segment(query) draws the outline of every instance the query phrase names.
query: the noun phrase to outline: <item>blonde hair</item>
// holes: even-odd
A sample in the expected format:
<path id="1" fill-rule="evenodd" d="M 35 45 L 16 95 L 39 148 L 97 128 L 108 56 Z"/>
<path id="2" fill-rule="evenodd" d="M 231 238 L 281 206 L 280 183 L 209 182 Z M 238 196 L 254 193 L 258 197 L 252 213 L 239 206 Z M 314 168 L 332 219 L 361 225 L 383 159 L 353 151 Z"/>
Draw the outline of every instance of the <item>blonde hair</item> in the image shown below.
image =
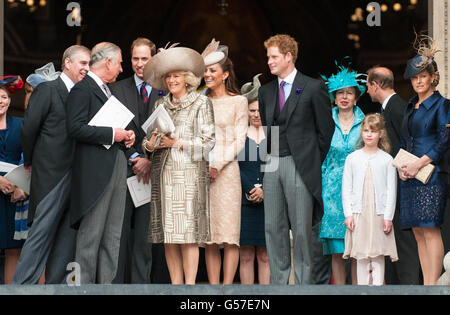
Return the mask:
<path id="1" fill-rule="evenodd" d="M 386 131 L 385 124 L 383 117 L 378 113 L 373 113 L 375 114 L 370 114 L 365 117 L 361 125 L 361 135 L 359 140 L 357 143 L 361 149 L 365 146 L 362 135 L 365 126 L 372 130 L 380 132 L 380 139 L 378 143 L 378 148 L 388 153 L 390 152 L 391 148 L 390 142 Z M 355 148 L 356 150 L 356 145 Z"/>
<path id="2" fill-rule="evenodd" d="M 190 93 L 197 90 L 201 83 L 201 78 L 198 77 L 193 74 L 193 72 L 189 71 L 179 71 L 184 77 L 185 80 L 187 93 Z M 164 80 L 162 80 L 163 86 L 163 88 L 167 91 L 169 90 L 166 83 L 164 78 Z M 172 71 L 175 72 L 179 72 L 177 71 Z"/>

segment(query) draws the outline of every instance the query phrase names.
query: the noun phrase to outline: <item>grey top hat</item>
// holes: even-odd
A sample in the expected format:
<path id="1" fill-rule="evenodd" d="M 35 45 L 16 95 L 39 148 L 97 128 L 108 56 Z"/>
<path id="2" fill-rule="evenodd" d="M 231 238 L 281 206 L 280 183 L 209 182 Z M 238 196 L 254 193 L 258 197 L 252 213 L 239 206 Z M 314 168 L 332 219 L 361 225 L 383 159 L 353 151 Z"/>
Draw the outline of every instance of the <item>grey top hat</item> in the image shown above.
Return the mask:
<path id="1" fill-rule="evenodd" d="M 256 75 L 253 78 L 253 82 L 249 82 L 243 85 L 241 89 L 241 94 L 245 97 L 247 98 L 249 104 L 257 100 L 258 100 L 258 91 L 261 86 L 261 84 L 259 80 L 259 76 L 263 75 L 261 73 Z"/>

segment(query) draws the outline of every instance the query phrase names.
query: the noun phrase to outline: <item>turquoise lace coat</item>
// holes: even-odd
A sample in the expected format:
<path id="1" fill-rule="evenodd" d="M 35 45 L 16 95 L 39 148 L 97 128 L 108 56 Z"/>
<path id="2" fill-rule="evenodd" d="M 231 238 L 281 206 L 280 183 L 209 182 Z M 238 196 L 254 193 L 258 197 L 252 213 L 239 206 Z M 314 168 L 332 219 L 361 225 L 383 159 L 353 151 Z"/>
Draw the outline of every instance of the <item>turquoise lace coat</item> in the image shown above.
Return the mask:
<path id="1" fill-rule="evenodd" d="M 322 165 L 322 195 L 324 206 L 324 214 L 322 220 L 320 229 L 319 240 L 330 239 L 344 239 L 345 235 L 346 227 L 344 223 L 345 219 L 342 203 L 342 179 L 345 161 L 347 156 L 355 150 L 355 145 L 359 139 L 361 131 L 361 125 L 365 115 L 359 107 L 354 106 L 354 112 L 355 118 L 351 129 L 348 135 L 343 134 L 339 123 L 338 114 L 338 108 L 337 106 L 332 109 L 333 119 L 335 123 L 335 130 L 327 157 Z"/>

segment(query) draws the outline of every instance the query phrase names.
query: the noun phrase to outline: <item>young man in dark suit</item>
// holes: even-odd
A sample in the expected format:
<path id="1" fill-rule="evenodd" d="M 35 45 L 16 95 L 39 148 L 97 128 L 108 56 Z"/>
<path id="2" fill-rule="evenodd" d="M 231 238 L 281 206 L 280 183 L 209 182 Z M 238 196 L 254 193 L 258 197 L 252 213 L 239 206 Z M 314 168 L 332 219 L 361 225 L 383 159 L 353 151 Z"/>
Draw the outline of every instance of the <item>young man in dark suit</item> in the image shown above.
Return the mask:
<path id="1" fill-rule="evenodd" d="M 293 258 L 296 284 L 312 284 L 318 282 L 316 272 L 321 259 L 316 260 L 317 256 L 322 257 L 321 247 L 311 227 L 319 222 L 323 213 L 321 181 L 321 166 L 328 152 L 335 126 L 331 114 L 331 103 L 324 83 L 309 77 L 297 71 L 295 67 L 298 51 L 298 43 L 288 35 L 277 35 L 264 42 L 267 51 L 268 65 L 272 74 L 278 76 L 275 80 L 261 87 L 259 91 L 260 112 L 263 126 L 267 127 L 268 148 L 269 158 L 264 179 L 266 240 L 270 265 L 272 284 L 288 284 L 291 262 L 289 230 L 293 231 Z"/>
<path id="2" fill-rule="evenodd" d="M 58 79 L 40 84 L 34 91 L 30 99 L 21 128 L 21 141 L 24 152 L 24 165 L 31 173 L 31 191 L 28 223 L 31 227 L 20 258 L 13 280 L 13 284 L 36 284 L 45 268 L 45 279 L 47 284 L 58 284 L 65 283 L 66 265 L 73 262 L 75 251 L 76 231 L 70 228 L 68 212 L 72 173 L 73 143 L 67 132 L 65 103 L 70 91 L 74 85 L 84 78 L 89 70 L 90 50 L 85 47 L 76 45 L 70 47 L 64 52 L 62 62 L 62 73 Z"/>
<path id="3" fill-rule="evenodd" d="M 90 71 L 83 80 L 73 87 L 67 101 L 67 127 L 69 134 L 75 141 L 75 150 L 73 168 L 72 190 L 70 204 L 71 225 L 78 228 L 75 260 L 80 266 L 82 284 L 90 284 L 95 283 L 110 284 L 114 278 L 117 270 L 120 242 L 125 205 L 127 185 L 126 186 L 127 161 L 123 151 L 130 147 L 134 144 L 135 137 L 134 132 L 118 128 L 90 126 L 89 122 L 109 99 L 113 95 L 106 84 L 114 82 L 121 71 L 122 56 L 120 48 L 111 43 L 100 43 L 93 48 L 91 56 Z M 103 145 L 110 145 L 109 150 Z"/>
<path id="4" fill-rule="evenodd" d="M 139 180 L 149 184 L 151 163 L 146 157 L 142 149 L 142 140 L 147 135 L 141 127 L 152 113 L 155 102 L 161 97 L 158 90 L 154 89 L 144 81 L 144 68 L 156 52 L 156 46 L 152 41 L 146 38 L 138 38 L 131 44 L 131 63 L 134 75 L 110 85 L 111 92 L 136 116 L 127 128 L 133 130 L 136 136 L 136 140 L 133 146 L 126 150 L 125 154 L 128 161 L 127 177 L 137 176 Z M 113 283 L 132 283 L 137 284 L 150 283 L 150 275 L 152 267 L 152 244 L 148 244 L 148 233 L 150 213 L 150 203 L 136 208 L 134 205 L 128 189 L 127 194 L 119 257 L 118 273 Z M 161 258 L 157 255 L 155 265 L 159 265 Z"/>
<path id="5" fill-rule="evenodd" d="M 368 70 L 367 86 L 367 90 L 373 101 L 381 104 L 380 110 L 385 122 L 387 132 L 391 145 L 391 154 L 394 158 L 399 151 L 401 130 L 404 114 L 407 104 L 394 90 L 394 77 L 392 71 L 386 67 L 376 66 Z M 397 197 L 397 203 L 396 210 L 393 221 L 396 241 L 399 258 L 399 262 L 393 263 L 388 258 L 386 261 L 386 283 L 389 284 L 415 285 L 420 284 L 420 265 L 417 248 L 417 244 L 412 231 L 406 231 L 401 229 L 399 225 L 399 202 Z"/>

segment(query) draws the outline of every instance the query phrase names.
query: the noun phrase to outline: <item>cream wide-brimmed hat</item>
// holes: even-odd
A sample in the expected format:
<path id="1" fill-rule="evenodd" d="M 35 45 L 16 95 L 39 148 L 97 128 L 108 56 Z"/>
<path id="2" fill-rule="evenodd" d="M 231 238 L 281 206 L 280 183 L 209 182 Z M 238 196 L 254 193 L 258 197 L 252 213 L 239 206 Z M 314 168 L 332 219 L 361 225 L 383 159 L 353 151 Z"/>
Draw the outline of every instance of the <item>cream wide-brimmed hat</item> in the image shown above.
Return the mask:
<path id="1" fill-rule="evenodd" d="M 164 81 L 165 75 L 168 73 L 176 71 L 191 71 L 196 76 L 200 78 L 203 77 L 205 66 L 202 56 L 195 50 L 185 47 L 175 47 L 176 43 L 167 49 L 160 49 L 158 53 L 152 57 L 145 67 L 144 70 L 144 80 L 154 88 L 160 90 L 167 90 L 167 87 Z"/>

